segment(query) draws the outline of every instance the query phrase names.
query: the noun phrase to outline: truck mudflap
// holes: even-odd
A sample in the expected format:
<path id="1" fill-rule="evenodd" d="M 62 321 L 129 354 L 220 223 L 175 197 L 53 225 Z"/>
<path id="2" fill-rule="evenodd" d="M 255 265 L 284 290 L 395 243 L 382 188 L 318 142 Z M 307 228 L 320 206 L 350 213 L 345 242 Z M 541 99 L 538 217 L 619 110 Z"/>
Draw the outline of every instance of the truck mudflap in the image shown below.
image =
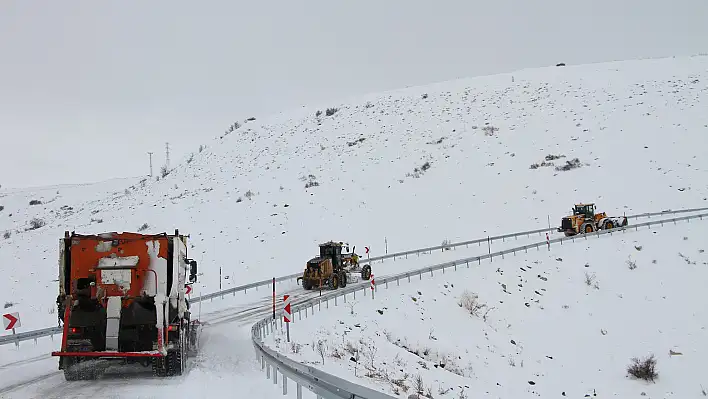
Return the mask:
<path id="1" fill-rule="evenodd" d="M 140 357 L 163 357 L 166 355 L 158 351 L 140 352 L 127 352 L 105 351 L 80 351 L 72 352 L 56 351 L 51 353 L 52 356 L 75 357 L 85 357 L 108 358 L 117 358 Z"/>

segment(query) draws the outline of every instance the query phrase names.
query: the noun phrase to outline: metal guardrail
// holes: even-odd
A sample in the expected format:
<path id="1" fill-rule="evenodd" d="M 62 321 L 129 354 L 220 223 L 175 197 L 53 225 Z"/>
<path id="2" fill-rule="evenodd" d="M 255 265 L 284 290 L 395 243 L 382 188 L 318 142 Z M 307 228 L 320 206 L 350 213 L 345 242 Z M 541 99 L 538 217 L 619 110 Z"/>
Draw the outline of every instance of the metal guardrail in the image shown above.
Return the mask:
<path id="1" fill-rule="evenodd" d="M 274 384 L 278 384 L 278 372 L 283 376 L 282 383 L 283 395 L 287 394 L 288 378 L 295 380 L 298 399 L 302 398 L 302 386 L 323 398 L 343 398 L 390 399 L 394 397 L 326 373 L 318 369 L 298 363 L 266 346 L 263 340 L 266 336 L 278 329 L 276 320 L 269 316 L 252 325 L 252 339 L 256 353 L 257 360 L 267 372 L 267 378 L 272 379 Z M 421 280 L 424 273 L 434 277 L 434 271 L 440 270 L 444 273 L 446 268 L 470 267 L 470 263 L 480 265 L 482 260 L 498 257 L 532 249 L 538 250 L 547 245 L 579 240 L 586 240 L 590 237 L 599 237 L 606 234 L 613 234 L 633 229 L 638 230 L 643 227 L 648 227 L 698 219 L 708 218 L 708 213 L 675 218 L 657 220 L 605 230 L 600 230 L 592 233 L 541 241 L 488 254 L 460 259 L 389 276 L 377 278 L 377 283 L 374 288 L 375 292 L 382 283 L 388 289 L 388 282 L 395 282 L 399 286 L 401 278 L 410 280 L 412 276 L 418 276 Z M 364 297 L 369 286 L 365 281 L 342 289 L 324 293 L 320 296 L 303 300 L 291 306 L 291 321 L 295 322 L 296 317 L 302 321 L 302 310 L 307 315 L 310 308 L 310 314 L 314 314 L 316 305 L 320 311 L 324 302 L 329 309 L 329 301 L 334 298 L 334 305 L 337 306 L 337 298 L 343 296 L 346 303 L 347 294 L 353 294 L 355 300 L 357 291 L 364 290 Z M 277 313 L 282 331 L 282 309 Z"/>
<path id="2" fill-rule="evenodd" d="M 366 259 L 360 258 L 359 263 L 362 264 L 372 263 L 376 261 L 382 261 L 386 259 L 394 259 L 411 255 L 425 253 L 429 253 L 433 251 L 449 249 L 474 244 L 480 244 L 486 242 L 491 242 L 524 236 L 529 236 L 533 234 L 542 234 L 546 232 L 556 231 L 556 227 L 531 230 L 495 236 L 491 236 L 465 241 L 410 250 L 373 257 Z M 61 333 L 61 327 L 50 327 L 41 329 L 28 331 L 11 335 L 0 336 L 0 345 L 12 343 L 18 344 L 22 341 L 48 336 L 52 337 L 53 335 Z M 247 292 L 250 289 L 272 285 L 272 278 L 234 287 L 211 293 L 209 293 L 190 299 L 191 304 L 206 300 L 210 300 L 230 294 L 234 294 L 241 291 Z M 688 213 L 702 211 L 708 211 L 708 207 L 702 208 L 693 208 L 644 213 L 625 216 L 629 219 L 684 213 Z M 301 276 L 302 272 L 299 272 L 275 278 L 276 283 L 294 279 Z"/>

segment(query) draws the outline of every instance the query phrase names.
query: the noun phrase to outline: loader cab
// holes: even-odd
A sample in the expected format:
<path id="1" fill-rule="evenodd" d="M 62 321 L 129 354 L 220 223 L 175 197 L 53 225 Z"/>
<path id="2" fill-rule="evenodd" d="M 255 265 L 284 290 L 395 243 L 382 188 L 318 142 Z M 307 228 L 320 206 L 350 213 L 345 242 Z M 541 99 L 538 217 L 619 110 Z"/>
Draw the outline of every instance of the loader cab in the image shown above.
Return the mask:
<path id="1" fill-rule="evenodd" d="M 582 215 L 587 219 L 591 219 L 594 217 L 595 211 L 595 205 L 594 203 L 590 203 L 588 204 L 576 204 L 573 210 L 573 215 Z"/>

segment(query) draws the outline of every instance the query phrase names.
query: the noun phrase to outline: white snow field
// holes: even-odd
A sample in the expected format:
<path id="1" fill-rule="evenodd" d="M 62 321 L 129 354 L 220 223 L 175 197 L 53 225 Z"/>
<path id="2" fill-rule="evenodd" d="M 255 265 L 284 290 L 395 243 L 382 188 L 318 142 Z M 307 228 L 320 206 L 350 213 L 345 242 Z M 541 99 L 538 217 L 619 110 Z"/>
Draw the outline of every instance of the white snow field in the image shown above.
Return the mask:
<path id="1" fill-rule="evenodd" d="M 8 220 L 8 207 L 0 213 L 0 229 L 16 231 L 0 243 L 3 278 L 0 282 L 0 303 L 13 303 L 5 310 L 22 312 L 22 331 L 56 325 L 57 244 L 66 229 L 86 234 L 107 231 L 179 232 L 191 234 L 190 255 L 200 263 L 199 294 L 301 271 L 307 260 L 318 252 L 317 243 L 330 240 L 347 241 L 362 255 L 364 246 L 371 246 L 371 256 L 454 241 L 557 225 L 574 203 L 591 200 L 610 215 L 708 206 L 708 162 L 704 156 L 708 126 L 708 57 L 698 56 L 537 69 L 405 89 L 276 115 L 270 119 L 245 122 L 238 129 L 213 141 L 158 179 L 146 179 L 84 207 L 84 199 L 54 201 L 31 208 L 47 217 L 45 226 L 25 231 L 34 214 Z M 205 328 L 205 333 L 235 340 L 227 352 L 206 344 L 201 367 L 224 367 L 222 384 L 233 387 L 253 378 L 249 326 L 268 311 L 267 288 L 204 303 L 204 320 L 219 323 Z M 65 385 L 53 359 L 45 356 L 60 343 L 56 336 L 53 343 L 48 339 L 0 347 L 0 394 L 12 397 L 41 397 Z M 481 252 L 475 247 L 373 265 L 375 275 L 380 276 Z M 244 380 L 234 379 L 230 353 L 249 355 L 240 365 Z M 202 383 L 196 370 L 180 380 L 185 393 Z M 84 382 L 78 396 L 113 395 Z M 308 297 L 290 282 L 278 291 Z M 170 385 L 147 378 L 133 383 L 139 386 Z M 494 244 L 492 251 L 524 243 L 520 240 Z M 575 158 L 579 158 L 579 168 L 555 170 Z M 216 352 L 227 357 L 221 366 L 207 358 Z M 64 205 L 74 207 L 74 213 L 51 217 Z"/>
<path id="2" fill-rule="evenodd" d="M 593 237 L 512 256 L 452 271 L 401 282 L 378 287 L 375 299 L 363 294 L 328 308 L 291 323 L 289 344 L 282 329 L 265 339 L 269 346 L 296 360 L 356 382 L 383 389 L 404 399 L 418 391 L 418 376 L 422 382 L 421 398 L 561 398 L 604 397 L 695 398 L 706 396 L 708 377 L 703 366 L 708 355 L 708 308 L 701 296 L 708 284 L 708 245 L 704 238 L 708 231 L 708 220 L 696 220 L 652 228 Z M 628 377 L 627 368 L 635 357 L 641 360 L 654 354 L 657 376 L 652 382 Z"/>
<path id="3" fill-rule="evenodd" d="M 84 234 L 102 231 L 136 231 L 146 222 L 148 233 L 178 230 L 191 235 L 190 255 L 200 262 L 206 292 L 218 289 L 221 266 L 223 288 L 299 271 L 317 249 L 317 243 L 332 239 L 356 244 L 359 254 L 369 245 L 372 256 L 390 252 L 515 231 L 554 226 L 576 201 L 596 201 L 599 210 L 612 215 L 708 205 L 708 161 L 704 151 L 708 135 L 708 57 L 696 56 L 535 69 L 411 88 L 278 115 L 269 120 L 248 122 L 176 166 L 166 178 L 147 180 L 119 196 L 110 196 L 81 211 L 75 202 L 58 200 L 43 206 L 47 214 L 65 205 L 76 208 L 72 214 L 48 220 L 47 226 L 24 232 L 32 216 L 7 219 L 7 213 L 29 212 L 21 209 L 0 211 L 0 227 L 21 230 L 0 241 L 0 260 L 5 278 L 0 279 L 0 302 L 12 302 L 36 312 L 22 324 L 30 329 L 56 324 L 56 314 L 51 314 L 56 296 L 57 242 L 67 228 Z M 531 164 L 542 164 L 548 155 L 564 156 L 551 162 L 560 167 L 578 157 L 581 168 L 558 172 L 553 165 L 530 169 Z M 327 117 L 327 107 L 338 109 Z"/>

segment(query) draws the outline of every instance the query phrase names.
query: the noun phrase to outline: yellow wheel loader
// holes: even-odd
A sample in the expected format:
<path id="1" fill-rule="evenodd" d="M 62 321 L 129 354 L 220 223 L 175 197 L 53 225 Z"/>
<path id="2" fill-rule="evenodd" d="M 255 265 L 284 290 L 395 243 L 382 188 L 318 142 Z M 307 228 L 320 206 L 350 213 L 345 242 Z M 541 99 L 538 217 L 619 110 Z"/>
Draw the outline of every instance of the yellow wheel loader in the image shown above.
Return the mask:
<path id="1" fill-rule="evenodd" d="M 610 229 L 627 226 L 628 222 L 626 216 L 612 217 L 608 217 L 605 212 L 599 213 L 595 213 L 595 203 L 583 203 L 575 205 L 570 216 L 563 217 L 561 221 L 561 225 L 556 231 L 562 232 L 567 236 L 572 236 L 578 234 L 584 234 L 591 233 L 598 230 L 605 229 Z"/>

